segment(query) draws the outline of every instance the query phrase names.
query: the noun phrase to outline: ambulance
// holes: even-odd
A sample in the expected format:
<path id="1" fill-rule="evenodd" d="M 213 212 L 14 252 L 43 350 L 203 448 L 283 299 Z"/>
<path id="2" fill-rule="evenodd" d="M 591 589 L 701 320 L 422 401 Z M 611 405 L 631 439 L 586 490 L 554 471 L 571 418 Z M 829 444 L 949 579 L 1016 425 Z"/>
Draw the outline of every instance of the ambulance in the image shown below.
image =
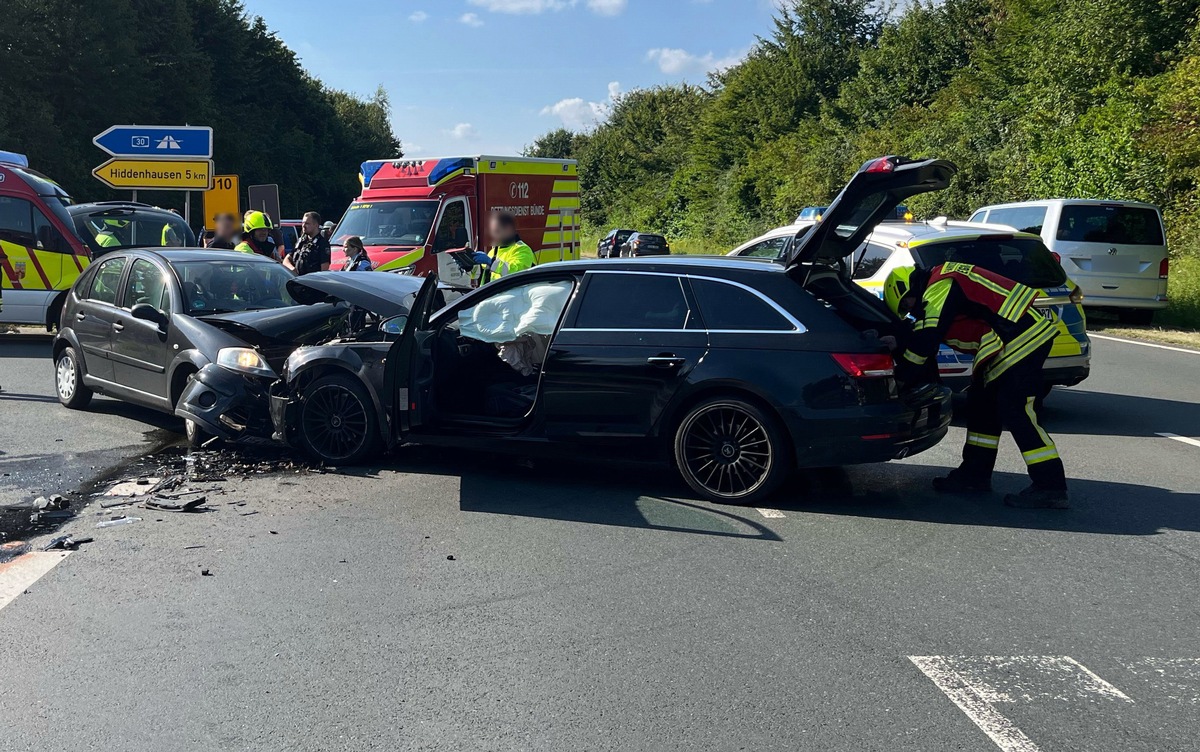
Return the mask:
<path id="1" fill-rule="evenodd" d="M 3 307 L 0 311 L 1 323 L 57 327 L 66 293 L 91 260 L 90 251 L 74 232 L 72 220 L 66 209 L 72 202 L 70 196 L 52 180 L 30 168 L 25 155 L 0 151 L 0 289 Z"/>
<path id="2" fill-rule="evenodd" d="M 519 237 L 532 248 L 539 264 L 580 258 L 579 225 L 580 194 L 577 161 L 486 155 L 408 160 L 376 160 L 362 163 L 360 174 L 362 193 L 348 208 L 332 235 L 332 268 L 340 269 L 344 260 L 343 245 L 347 237 L 360 237 L 377 271 L 409 270 L 419 276 L 446 270 L 446 252 L 466 249 L 487 250 L 486 227 L 489 213 L 502 210 L 515 216 Z"/>

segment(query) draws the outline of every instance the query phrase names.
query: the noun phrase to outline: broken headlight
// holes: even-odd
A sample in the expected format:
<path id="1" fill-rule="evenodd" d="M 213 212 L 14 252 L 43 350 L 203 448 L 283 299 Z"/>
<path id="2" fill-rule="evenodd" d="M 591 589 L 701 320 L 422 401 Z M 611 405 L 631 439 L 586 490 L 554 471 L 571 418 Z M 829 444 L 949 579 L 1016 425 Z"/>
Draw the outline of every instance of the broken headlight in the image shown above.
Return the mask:
<path id="1" fill-rule="evenodd" d="M 218 351 L 216 363 L 220 366 L 240 373 L 271 378 L 275 378 L 276 374 L 256 349 L 243 347 L 228 347 Z"/>

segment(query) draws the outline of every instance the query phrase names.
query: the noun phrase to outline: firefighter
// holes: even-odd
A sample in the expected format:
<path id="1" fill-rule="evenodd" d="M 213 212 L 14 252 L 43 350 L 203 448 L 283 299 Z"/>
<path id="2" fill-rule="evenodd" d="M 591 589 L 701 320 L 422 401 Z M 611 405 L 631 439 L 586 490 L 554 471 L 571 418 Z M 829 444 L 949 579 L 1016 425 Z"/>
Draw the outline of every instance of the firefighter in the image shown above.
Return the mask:
<path id="1" fill-rule="evenodd" d="M 94 237 L 96 244 L 102 248 L 112 248 L 121 246 L 122 242 L 116 234 L 117 230 L 122 229 L 130 223 L 126 220 L 112 219 L 105 219 L 101 228 Z"/>
<path id="2" fill-rule="evenodd" d="M 272 228 L 271 220 L 262 212 L 258 211 L 250 211 L 245 217 L 243 227 L 244 233 L 241 241 L 233 250 L 245 253 L 256 253 L 274 259 L 276 249 L 270 235 Z"/>
<path id="3" fill-rule="evenodd" d="M 936 355 L 941 343 L 974 356 L 974 377 L 968 392 L 967 435 L 960 467 L 933 482 L 935 490 L 944 493 L 989 493 L 1002 428 L 1009 430 L 1022 453 L 1032 484 L 1025 491 L 1004 497 L 1006 505 L 1017 508 L 1069 508 L 1064 468 L 1054 441 L 1039 424 L 1034 405 L 1042 386 L 1042 369 L 1057 332 L 1056 320 L 1040 315 L 1032 306 L 1038 291 L 972 264 L 948 262 L 929 270 L 898 268 L 889 275 L 884 287 L 885 301 L 899 316 L 913 315 L 915 323 L 902 355 L 897 360 L 897 379 L 910 382 L 936 377 Z"/>
<path id="4" fill-rule="evenodd" d="M 483 284 L 500 277 L 530 268 L 537 263 L 531 248 L 521 240 L 517 232 L 515 217 L 507 212 L 495 211 L 489 216 L 488 235 L 493 247 L 490 253 L 478 252 L 474 253 L 474 260 L 484 268 Z"/>

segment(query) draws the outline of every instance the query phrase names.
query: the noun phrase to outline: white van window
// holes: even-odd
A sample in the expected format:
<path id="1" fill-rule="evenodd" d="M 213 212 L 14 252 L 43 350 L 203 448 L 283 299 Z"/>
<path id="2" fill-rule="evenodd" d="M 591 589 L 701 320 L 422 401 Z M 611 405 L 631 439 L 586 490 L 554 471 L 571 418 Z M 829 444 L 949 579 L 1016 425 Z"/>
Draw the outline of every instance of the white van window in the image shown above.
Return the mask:
<path id="1" fill-rule="evenodd" d="M 1043 206 L 1025 206 L 1023 207 L 1016 207 L 992 209 L 988 217 L 988 223 L 1006 225 L 1014 228 L 1020 231 L 1035 234 L 1040 234 L 1044 225 L 1047 209 Z"/>
<path id="2" fill-rule="evenodd" d="M 1112 244 L 1164 245 L 1161 221 L 1157 211 L 1152 208 L 1097 205 L 1065 205 L 1063 209 L 1057 233 L 1057 240 L 1073 242 L 1092 242 Z"/>

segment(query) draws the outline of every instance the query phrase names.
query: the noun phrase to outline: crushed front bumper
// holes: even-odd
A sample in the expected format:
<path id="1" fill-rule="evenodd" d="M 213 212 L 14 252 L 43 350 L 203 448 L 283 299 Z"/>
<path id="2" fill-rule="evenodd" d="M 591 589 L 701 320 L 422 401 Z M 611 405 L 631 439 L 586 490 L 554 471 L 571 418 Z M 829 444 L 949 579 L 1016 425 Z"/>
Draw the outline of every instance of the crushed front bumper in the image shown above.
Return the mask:
<path id="1" fill-rule="evenodd" d="M 181 396 L 175 412 L 177 416 L 195 421 L 207 432 L 227 440 L 236 440 L 244 438 L 272 438 L 272 428 L 269 403 L 270 381 L 266 378 L 244 375 L 210 363 L 195 374 Z"/>

